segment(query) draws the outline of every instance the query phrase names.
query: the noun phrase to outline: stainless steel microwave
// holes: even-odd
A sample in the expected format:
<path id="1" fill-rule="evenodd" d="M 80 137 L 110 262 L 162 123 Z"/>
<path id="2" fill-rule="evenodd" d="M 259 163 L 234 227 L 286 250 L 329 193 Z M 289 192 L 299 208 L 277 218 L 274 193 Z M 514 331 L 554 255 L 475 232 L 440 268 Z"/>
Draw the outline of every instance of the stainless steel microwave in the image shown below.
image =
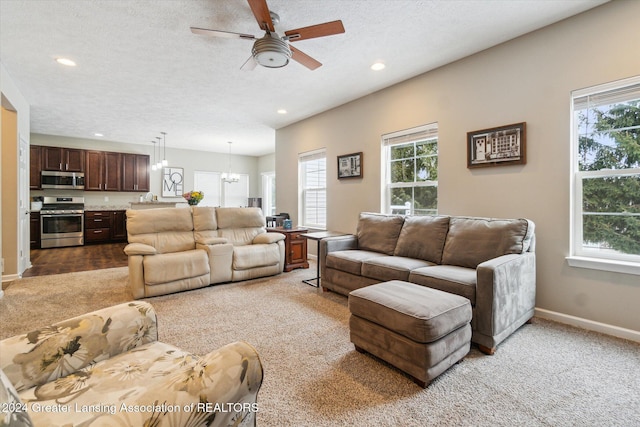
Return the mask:
<path id="1" fill-rule="evenodd" d="M 85 179 L 84 173 L 78 172 L 41 171 L 41 189 L 73 189 L 82 190 L 84 189 Z"/>

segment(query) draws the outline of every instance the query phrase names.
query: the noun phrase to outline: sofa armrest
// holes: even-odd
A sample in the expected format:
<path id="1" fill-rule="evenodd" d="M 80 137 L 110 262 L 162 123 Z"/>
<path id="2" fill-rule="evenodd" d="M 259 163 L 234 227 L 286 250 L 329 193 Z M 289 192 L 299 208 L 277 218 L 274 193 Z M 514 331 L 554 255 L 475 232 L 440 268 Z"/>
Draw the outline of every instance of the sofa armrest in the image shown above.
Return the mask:
<path id="1" fill-rule="evenodd" d="M 263 380 L 263 368 L 258 353 L 252 346 L 245 342 L 240 341 L 229 344 L 211 352 L 202 357 L 194 368 L 194 378 L 202 378 L 203 389 L 190 391 L 195 404 L 201 403 L 201 408 L 205 408 L 204 412 L 214 412 L 216 425 L 255 425 L 255 416 L 258 409 L 257 400 L 257 395 Z M 223 408 L 221 412 L 216 411 L 216 403 L 221 404 Z M 239 402 L 243 405 L 233 405 Z"/>
<path id="2" fill-rule="evenodd" d="M 204 238 L 196 239 L 196 244 L 207 245 L 213 245 L 224 244 L 229 243 L 228 239 L 220 237 L 207 237 L 209 238 Z"/>
<path id="3" fill-rule="evenodd" d="M 476 302 L 475 313 L 475 327 L 479 333 L 489 337 L 498 337 L 505 332 L 504 337 L 497 342 L 482 344 L 490 348 L 494 347 L 503 339 L 528 319 L 523 319 L 523 315 L 529 317 L 535 307 L 536 287 L 536 259 L 534 253 L 528 252 L 522 254 L 511 254 L 498 257 L 479 264 L 477 268 Z"/>
<path id="4" fill-rule="evenodd" d="M 345 235 L 339 236 L 326 238 L 321 240 L 321 254 L 325 255 L 330 252 L 354 249 L 358 249 L 358 239 L 356 235 Z"/>
<path id="5" fill-rule="evenodd" d="M 154 341 L 158 339 L 156 314 L 152 306 L 145 302 L 136 301 L 121 304 L 85 314 L 21 335 L 0 341 L 0 366 L 18 392 L 56 379 L 77 371 L 89 365 Z"/>
<path id="6" fill-rule="evenodd" d="M 156 248 L 150 245 L 145 244 L 141 243 L 131 243 L 126 245 L 124 249 L 125 254 L 129 256 L 138 255 L 155 255 L 157 252 Z"/>
<path id="7" fill-rule="evenodd" d="M 264 232 L 266 233 L 261 233 L 255 236 L 251 244 L 270 244 L 275 243 L 282 240 L 285 240 L 286 236 L 284 234 L 276 232 Z"/>

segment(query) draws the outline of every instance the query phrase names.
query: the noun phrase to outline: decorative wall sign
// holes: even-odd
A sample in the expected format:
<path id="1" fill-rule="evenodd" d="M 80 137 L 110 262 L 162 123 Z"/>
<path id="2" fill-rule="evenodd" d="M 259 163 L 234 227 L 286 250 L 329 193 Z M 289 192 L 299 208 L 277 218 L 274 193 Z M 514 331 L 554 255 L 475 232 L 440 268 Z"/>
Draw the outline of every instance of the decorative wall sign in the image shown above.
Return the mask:
<path id="1" fill-rule="evenodd" d="M 338 179 L 351 178 L 362 178 L 363 172 L 362 157 L 363 153 L 359 152 L 346 155 L 339 156 L 337 157 L 338 167 Z"/>
<path id="2" fill-rule="evenodd" d="M 163 168 L 162 183 L 162 197 L 182 197 L 183 192 L 184 180 L 184 172 L 183 168 L 173 167 L 169 167 L 167 168 Z"/>
<path id="3" fill-rule="evenodd" d="M 526 164 L 526 122 L 471 132 L 467 132 L 467 167 L 471 168 L 503 165 L 522 164 Z"/>

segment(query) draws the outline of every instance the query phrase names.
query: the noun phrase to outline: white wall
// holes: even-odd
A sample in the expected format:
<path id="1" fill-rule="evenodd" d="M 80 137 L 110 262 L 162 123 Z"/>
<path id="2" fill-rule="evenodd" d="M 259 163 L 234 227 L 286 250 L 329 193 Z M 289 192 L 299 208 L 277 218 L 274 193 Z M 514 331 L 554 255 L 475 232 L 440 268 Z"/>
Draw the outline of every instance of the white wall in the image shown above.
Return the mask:
<path id="1" fill-rule="evenodd" d="M 228 153 L 215 153 L 181 149 L 167 147 L 166 156 L 170 167 L 182 167 L 184 171 L 184 191 L 198 190 L 194 188 L 194 171 L 212 171 L 225 172 L 228 168 Z M 49 135 L 33 134 L 31 138 L 31 144 L 36 145 L 54 146 L 122 152 L 146 154 L 150 155 L 153 163 L 153 148 L 151 142 L 147 145 L 137 144 L 127 144 L 118 142 L 93 139 L 72 138 Z M 231 155 L 231 167 L 233 172 L 245 174 L 249 174 L 249 194 L 253 197 L 260 197 L 261 191 L 261 182 L 259 172 L 259 163 L 263 163 L 265 168 L 270 166 L 273 171 L 275 167 L 273 160 L 268 156 L 259 157 Z M 141 193 L 131 192 L 106 192 L 84 191 L 85 205 L 110 206 L 117 206 L 137 201 Z M 161 198 L 161 192 L 162 176 L 160 171 L 151 171 L 151 192 L 158 196 L 158 200 L 173 201 L 184 201 L 180 198 Z M 32 196 L 52 193 L 61 194 L 58 190 L 31 191 Z M 106 195 L 110 199 L 107 201 L 103 200 Z"/>
<path id="2" fill-rule="evenodd" d="M 640 299 L 640 279 L 636 276 L 568 267 L 565 258 L 569 253 L 570 132 L 570 91 L 577 89 L 640 74 L 640 29 L 637 18 L 640 14 L 640 1 L 615 1 L 443 67 L 277 131 L 276 136 L 277 210 L 290 212 L 297 224 L 297 153 L 327 147 L 328 229 L 354 233 L 359 211 L 380 211 L 380 139 L 383 134 L 433 122 L 439 122 L 439 210 L 440 214 L 500 217 L 527 217 L 537 225 L 537 307 L 597 322 L 640 331 L 637 303 Z M 527 165 L 471 169 L 466 168 L 466 132 L 518 122 L 527 122 Z M 364 179 L 337 181 L 336 156 L 359 151 L 364 153 Z"/>

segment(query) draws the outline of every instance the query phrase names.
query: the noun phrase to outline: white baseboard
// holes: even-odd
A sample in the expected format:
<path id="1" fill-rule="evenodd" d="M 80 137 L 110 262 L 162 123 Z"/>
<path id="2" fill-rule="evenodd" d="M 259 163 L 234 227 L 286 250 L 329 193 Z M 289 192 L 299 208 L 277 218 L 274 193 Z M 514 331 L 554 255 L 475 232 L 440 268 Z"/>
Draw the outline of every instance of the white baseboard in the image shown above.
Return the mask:
<path id="1" fill-rule="evenodd" d="M 8 275 L 2 275 L 2 282 L 7 282 L 16 280 L 21 278 L 21 276 L 17 274 L 12 274 Z"/>
<path id="2" fill-rule="evenodd" d="M 636 342 L 640 342 L 640 331 L 623 328 L 586 319 L 547 310 L 538 308 L 535 308 L 535 316 L 546 319 L 551 320 L 589 330 L 606 334 Z"/>

